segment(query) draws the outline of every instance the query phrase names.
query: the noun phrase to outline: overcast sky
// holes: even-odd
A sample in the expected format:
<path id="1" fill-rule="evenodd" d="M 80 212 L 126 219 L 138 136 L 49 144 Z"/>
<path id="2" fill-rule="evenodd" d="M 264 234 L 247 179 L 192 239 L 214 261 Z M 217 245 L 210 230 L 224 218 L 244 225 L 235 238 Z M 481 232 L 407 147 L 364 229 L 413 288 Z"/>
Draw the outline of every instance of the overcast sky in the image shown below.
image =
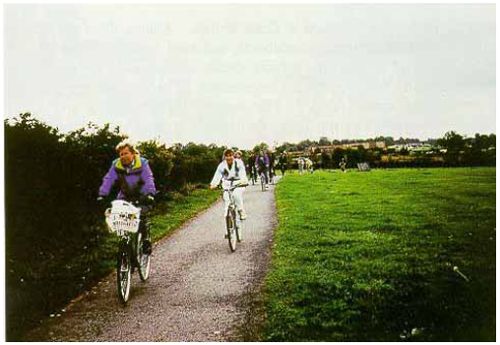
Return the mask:
<path id="1" fill-rule="evenodd" d="M 125 5 L 5 5 L 5 117 L 28 111 L 64 131 L 78 128 L 91 121 L 101 124 L 108 122 L 118 125 L 135 140 L 157 138 L 166 143 L 181 142 L 215 143 L 248 148 L 261 141 L 269 143 L 326 137 L 338 139 L 369 137 L 384 135 L 426 138 L 442 136 L 445 131 L 453 129 L 467 135 L 495 132 L 495 5 L 355 5 L 332 4 L 328 5 Z"/>

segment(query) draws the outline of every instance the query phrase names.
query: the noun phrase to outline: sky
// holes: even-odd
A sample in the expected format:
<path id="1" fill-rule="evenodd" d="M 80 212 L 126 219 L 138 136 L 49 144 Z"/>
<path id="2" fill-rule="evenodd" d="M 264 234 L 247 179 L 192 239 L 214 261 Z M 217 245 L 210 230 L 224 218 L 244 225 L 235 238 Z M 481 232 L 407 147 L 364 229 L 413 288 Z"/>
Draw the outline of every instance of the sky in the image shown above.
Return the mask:
<path id="1" fill-rule="evenodd" d="M 187 5 L 76 5 L 6 4 L 4 10 L 5 118 L 27 111 L 64 132 L 82 127 L 89 122 L 117 125 L 134 140 L 156 139 L 167 144 L 192 142 L 249 148 L 260 142 L 273 144 L 325 137 L 332 139 L 365 138 L 379 135 L 425 139 L 439 137 L 451 129 L 469 136 L 475 133 L 495 133 L 495 5 L 455 4 L 396 4 L 374 5 L 363 4 Z"/>

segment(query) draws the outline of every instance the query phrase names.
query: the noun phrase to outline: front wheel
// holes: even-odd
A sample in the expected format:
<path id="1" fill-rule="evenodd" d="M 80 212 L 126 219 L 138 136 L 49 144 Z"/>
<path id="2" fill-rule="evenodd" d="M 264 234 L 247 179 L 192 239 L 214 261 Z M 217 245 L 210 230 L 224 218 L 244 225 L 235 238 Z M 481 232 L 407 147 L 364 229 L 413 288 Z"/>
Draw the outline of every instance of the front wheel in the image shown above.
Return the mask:
<path id="1" fill-rule="evenodd" d="M 236 240 L 237 242 L 236 233 L 236 221 L 235 214 L 234 210 L 228 210 L 227 216 L 226 217 L 227 239 L 228 239 L 229 245 L 231 252 L 234 252 L 236 249 Z"/>
<path id="2" fill-rule="evenodd" d="M 145 281 L 148 279 L 150 270 L 151 259 L 151 255 L 144 253 L 144 249 L 143 251 L 144 245 L 143 240 L 145 239 L 142 233 L 138 231 L 137 238 L 137 263 L 139 274 L 141 281 Z"/>
<path id="3" fill-rule="evenodd" d="M 117 259 L 117 285 L 118 295 L 122 303 L 127 303 L 130 293 L 132 269 L 132 262 L 128 245 L 125 241 L 120 244 L 120 248 Z"/>

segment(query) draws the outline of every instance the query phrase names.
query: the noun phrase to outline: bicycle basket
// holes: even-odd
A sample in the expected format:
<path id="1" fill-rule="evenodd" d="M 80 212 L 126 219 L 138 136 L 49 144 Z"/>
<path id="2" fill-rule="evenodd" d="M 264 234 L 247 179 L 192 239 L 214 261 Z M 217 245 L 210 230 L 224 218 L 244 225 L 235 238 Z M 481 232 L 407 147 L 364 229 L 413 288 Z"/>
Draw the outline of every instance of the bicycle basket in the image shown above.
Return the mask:
<path id="1" fill-rule="evenodd" d="M 121 236 L 128 232 L 134 233 L 138 231 L 139 227 L 140 219 L 140 209 L 125 201 L 121 200 L 116 200 L 112 202 L 112 207 L 106 211 L 106 222 L 111 232 L 114 232 Z"/>

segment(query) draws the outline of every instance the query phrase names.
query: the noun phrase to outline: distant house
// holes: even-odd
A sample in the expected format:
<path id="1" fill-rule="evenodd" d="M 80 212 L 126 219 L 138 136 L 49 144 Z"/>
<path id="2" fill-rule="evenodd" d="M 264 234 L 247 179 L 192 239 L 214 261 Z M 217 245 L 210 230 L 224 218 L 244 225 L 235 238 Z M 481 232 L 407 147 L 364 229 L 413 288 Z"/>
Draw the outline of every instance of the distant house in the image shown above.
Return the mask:
<path id="1" fill-rule="evenodd" d="M 358 149 L 359 145 L 365 149 L 371 149 L 378 148 L 385 149 L 386 145 L 384 141 L 367 141 L 365 142 L 359 142 L 347 143 L 328 145 L 316 146 L 316 149 L 320 149 L 317 151 L 324 152 L 333 152 L 335 149 L 339 148 L 344 149 Z"/>

